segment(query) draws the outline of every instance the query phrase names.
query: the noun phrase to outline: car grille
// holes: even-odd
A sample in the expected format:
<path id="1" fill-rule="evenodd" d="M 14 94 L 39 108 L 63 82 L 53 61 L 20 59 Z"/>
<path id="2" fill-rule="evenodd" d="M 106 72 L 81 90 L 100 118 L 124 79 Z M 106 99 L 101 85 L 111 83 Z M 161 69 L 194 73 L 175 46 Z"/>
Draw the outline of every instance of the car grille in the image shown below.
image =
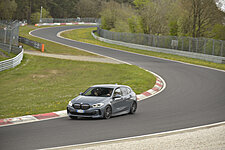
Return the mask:
<path id="1" fill-rule="evenodd" d="M 80 109 L 81 108 L 80 104 L 76 103 L 72 105 L 74 106 L 73 107 L 76 109 Z"/>
<path id="2" fill-rule="evenodd" d="M 88 104 L 81 104 L 81 108 L 82 110 L 86 110 L 90 108 L 90 105 Z"/>
<path id="3" fill-rule="evenodd" d="M 71 114 L 76 115 L 82 115 L 89 116 L 96 115 L 96 112 L 84 113 L 70 112 Z"/>
<path id="4" fill-rule="evenodd" d="M 90 108 L 90 105 L 88 104 L 83 104 L 76 103 L 72 105 L 74 106 L 73 107 L 76 109 L 79 109 L 86 110 Z"/>

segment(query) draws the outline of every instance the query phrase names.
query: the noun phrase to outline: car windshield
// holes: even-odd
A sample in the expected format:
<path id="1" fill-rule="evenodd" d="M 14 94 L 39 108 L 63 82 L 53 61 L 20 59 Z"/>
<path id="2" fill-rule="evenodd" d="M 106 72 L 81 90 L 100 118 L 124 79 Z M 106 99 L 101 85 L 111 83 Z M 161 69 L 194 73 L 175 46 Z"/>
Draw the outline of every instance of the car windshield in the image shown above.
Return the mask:
<path id="1" fill-rule="evenodd" d="M 106 97 L 110 97 L 112 94 L 113 88 L 98 87 L 91 87 L 85 91 L 83 95 L 86 96 L 91 96 Z"/>

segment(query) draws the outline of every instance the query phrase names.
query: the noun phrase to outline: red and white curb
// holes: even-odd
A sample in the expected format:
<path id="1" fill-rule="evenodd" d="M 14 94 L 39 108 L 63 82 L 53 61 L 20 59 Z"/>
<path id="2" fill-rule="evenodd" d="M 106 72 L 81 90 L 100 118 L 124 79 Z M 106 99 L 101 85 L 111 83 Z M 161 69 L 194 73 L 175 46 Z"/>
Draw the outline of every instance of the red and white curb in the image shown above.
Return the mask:
<path id="1" fill-rule="evenodd" d="M 147 91 L 142 93 L 142 94 L 137 95 L 137 100 L 140 101 L 153 96 L 156 95 L 160 90 L 161 92 L 161 88 L 162 90 L 164 86 L 165 85 L 161 79 L 157 77 L 156 82 L 156 83 L 153 88 Z"/>
<path id="2" fill-rule="evenodd" d="M 67 116 L 67 114 L 66 110 L 62 110 L 64 111 L 60 111 L 48 113 L 43 114 L 31 115 L 24 116 L 12 118 L 0 119 L 0 127 L 11 125 L 26 123 L 38 121 L 47 120 L 57 118 L 63 117 Z"/>
<path id="3" fill-rule="evenodd" d="M 30 115 L 18 117 L 12 118 L 0 119 L 0 127 L 12 125 L 26 123 L 38 121 L 47 120 L 57 118 L 65 117 L 67 116 L 67 112 L 66 110 L 62 110 L 62 111 L 53 112 L 49 113 L 33 115 Z M 152 72 L 156 77 L 156 83 L 153 88 L 141 94 L 137 95 L 138 102 L 139 101 L 140 101 L 153 96 L 160 93 L 164 88 L 165 90 L 166 85 L 165 81 L 159 76 L 156 74 Z"/>
<path id="4" fill-rule="evenodd" d="M 54 26 L 67 25 L 97 25 L 97 23 L 90 23 L 80 22 L 77 22 L 73 23 L 43 23 L 35 24 L 35 26 Z"/>

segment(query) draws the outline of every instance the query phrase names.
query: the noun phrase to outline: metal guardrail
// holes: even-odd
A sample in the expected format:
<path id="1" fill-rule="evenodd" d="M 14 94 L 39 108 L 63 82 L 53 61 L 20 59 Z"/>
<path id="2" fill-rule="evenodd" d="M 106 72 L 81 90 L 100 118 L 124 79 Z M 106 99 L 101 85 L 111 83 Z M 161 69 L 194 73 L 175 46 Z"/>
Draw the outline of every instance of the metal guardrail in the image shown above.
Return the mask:
<path id="1" fill-rule="evenodd" d="M 34 41 L 31 40 L 23 37 L 19 36 L 19 42 L 23 43 L 32 47 L 37 48 L 35 49 L 39 49 L 43 51 L 44 51 L 44 44 Z"/>
<path id="2" fill-rule="evenodd" d="M 2 71 L 8 69 L 13 68 L 20 64 L 23 58 L 23 54 L 24 50 L 21 48 L 15 47 L 11 48 L 16 52 L 19 54 L 13 58 L 7 60 L 1 61 L 0 62 L 0 71 Z"/>
<path id="3" fill-rule="evenodd" d="M 132 48 L 143 50 L 158 52 L 170 54 L 182 56 L 186 57 L 199 59 L 212 62 L 225 64 L 225 57 L 209 55 L 205 54 L 198 53 L 186 51 L 175 50 L 173 49 L 162 48 L 149 46 L 144 45 L 136 44 L 125 42 L 120 41 L 112 40 L 105 38 L 94 35 L 96 34 L 93 33 L 98 31 L 93 31 L 92 34 L 92 36 L 96 39 L 107 43 L 119 45 L 127 47 Z"/>
<path id="4" fill-rule="evenodd" d="M 80 22 L 86 22 L 93 23 L 97 23 L 99 19 L 97 18 L 82 18 L 76 17 L 78 18 L 42 18 L 40 23 L 65 23 Z"/>
<path id="5" fill-rule="evenodd" d="M 217 56 L 225 57 L 225 41 L 212 39 L 204 38 L 181 37 L 173 36 L 159 36 L 147 34 L 126 33 L 114 32 L 102 29 L 99 26 L 97 32 L 100 37 L 101 37 L 112 40 L 136 44 L 148 46 L 160 48 L 164 48 L 168 49 L 175 50 L 204 54 L 210 55 Z"/>

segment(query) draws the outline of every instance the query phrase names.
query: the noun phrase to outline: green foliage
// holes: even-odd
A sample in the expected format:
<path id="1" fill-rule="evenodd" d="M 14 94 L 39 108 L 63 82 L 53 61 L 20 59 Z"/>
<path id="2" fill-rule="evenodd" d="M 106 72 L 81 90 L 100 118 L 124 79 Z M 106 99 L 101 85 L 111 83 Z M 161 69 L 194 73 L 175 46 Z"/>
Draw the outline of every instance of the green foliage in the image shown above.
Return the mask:
<path id="1" fill-rule="evenodd" d="M 40 20 L 40 12 L 36 12 L 32 14 L 31 15 L 31 23 L 34 24 L 39 22 Z M 51 18 L 50 14 L 46 9 L 42 8 L 42 18 Z"/>
<path id="2" fill-rule="evenodd" d="M 118 10 L 121 7 L 120 4 L 117 3 L 113 1 L 109 1 L 111 2 L 106 3 L 103 7 L 102 11 L 100 12 L 101 18 L 101 25 L 103 29 L 105 29 L 109 30 L 113 28 L 115 28 L 115 23 L 118 16 L 119 18 Z M 117 9 L 115 9 L 116 7 Z"/>
<path id="3" fill-rule="evenodd" d="M 17 7 L 17 5 L 15 1 L 16 0 L 4 0 L 0 1 L 0 19 L 5 20 L 11 20 L 13 18 L 13 14 L 15 11 Z"/>
<path id="4" fill-rule="evenodd" d="M 32 14 L 31 15 L 31 23 L 34 24 L 39 22 L 40 20 L 40 12 L 36 12 Z"/>
<path id="5" fill-rule="evenodd" d="M 104 29 L 109 30 L 115 27 L 115 26 L 114 23 L 115 25 L 115 21 L 116 17 L 115 19 L 113 12 L 109 11 L 111 10 L 106 10 L 102 13 L 101 18 L 101 27 Z"/>
<path id="6" fill-rule="evenodd" d="M 103 28 L 104 29 L 120 32 L 143 33 L 147 34 L 162 35 L 183 36 L 204 37 L 208 38 L 215 37 L 218 39 L 224 39 L 223 34 L 219 35 L 219 31 L 224 29 L 214 25 L 219 24 L 222 26 L 225 17 L 225 13 L 219 10 L 216 6 L 214 0 L 156 0 L 134 0 L 133 3 L 137 9 L 131 7 L 127 5 L 123 5 L 117 4 L 117 6 L 113 6 L 108 3 L 106 4 L 112 7 L 102 11 L 101 15 Z M 116 10 L 113 8 L 117 8 Z M 123 15 L 128 14 L 130 15 Z"/>
<path id="7" fill-rule="evenodd" d="M 136 7 L 136 8 L 140 9 L 144 7 L 146 4 L 147 6 L 147 3 L 151 0 L 134 0 L 133 2 Z"/>
<path id="8" fill-rule="evenodd" d="M 133 15 L 132 17 L 128 18 L 129 30 L 131 33 L 139 33 L 143 32 L 141 28 L 140 21 L 140 17 L 139 19 L 137 15 Z"/>
<path id="9" fill-rule="evenodd" d="M 216 39 L 225 40 L 225 25 L 220 24 L 216 24 L 213 29 L 212 32 L 212 36 Z"/>
<path id="10" fill-rule="evenodd" d="M 138 25 L 138 18 L 136 13 L 130 5 L 122 4 L 117 3 L 113 1 L 110 2 L 105 4 L 100 14 L 101 14 L 101 27 L 104 29 L 119 32 L 135 32 L 140 31 Z M 118 9 L 115 9 L 116 8 Z"/>
<path id="11" fill-rule="evenodd" d="M 174 21 L 170 21 L 169 25 L 170 31 L 170 35 L 173 36 L 177 36 L 178 34 L 178 25 L 176 20 Z"/>

